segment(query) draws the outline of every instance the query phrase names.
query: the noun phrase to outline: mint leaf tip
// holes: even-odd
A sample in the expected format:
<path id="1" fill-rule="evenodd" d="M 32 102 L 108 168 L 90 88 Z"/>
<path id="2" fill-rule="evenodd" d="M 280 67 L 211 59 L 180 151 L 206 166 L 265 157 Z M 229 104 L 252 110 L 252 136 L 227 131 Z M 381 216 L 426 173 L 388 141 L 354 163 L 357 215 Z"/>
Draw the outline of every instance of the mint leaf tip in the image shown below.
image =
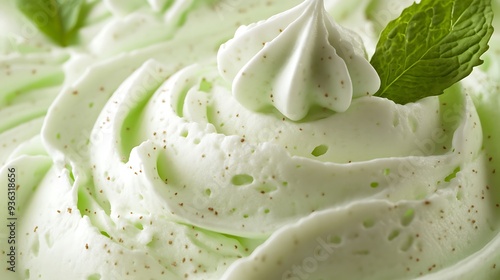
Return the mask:
<path id="1" fill-rule="evenodd" d="M 374 54 L 370 62 L 380 75 L 381 87 L 375 95 L 390 99 L 399 104 L 404 104 L 417 101 L 423 98 L 442 94 L 446 89 L 470 74 L 474 67 L 482 63 L 480 56 L 488 50 L 488 42 L 493 33 L 492 21 L 493 13 L 490 0 L 422 0 L 419 4 L 414 4 L 403 11 L 400 17 L 390 22 L 382 32 Z"/>
<path id="2" fill-rule="evenodd" d="M 78 22 L 81 10 L 84 5 L 84 0 L 16 0 L 17 7 L 40 31 L 57 44 L 63 47 L 69 45 L 71 38 L 78 26 Z"/>

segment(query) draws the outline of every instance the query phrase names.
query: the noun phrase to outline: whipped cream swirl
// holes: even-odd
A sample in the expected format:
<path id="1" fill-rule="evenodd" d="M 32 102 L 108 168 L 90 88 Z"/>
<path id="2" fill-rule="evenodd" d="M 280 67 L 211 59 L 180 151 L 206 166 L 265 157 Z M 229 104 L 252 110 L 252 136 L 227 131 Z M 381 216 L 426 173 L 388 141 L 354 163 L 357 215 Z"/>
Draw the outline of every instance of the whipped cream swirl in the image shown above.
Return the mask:
<path id="1" fill-rule="evenodd" d="M 276 77 L 260 77 L 283 88 L 287 101 L 287 79 L 277 80 L 278 74 L 292 81 L 297 75 L 285 65 L 294 65 L 306 73 L 301 78 L 316 79 L 308 73 L 331 68 L 315 65 L 317 47 L 326 42 L 339 53 L 359 52 L 360 65 L 367 63 L 360 43 L 342 29 L 334 37 L 330 27 L 335 25 L 324 13 L 321 1 L 278 1 L 258 0 L 238 2 L 238 9 L 222 11 L 213 7 L 213 1 L 158 1 L 140 2 L 110 0 L 96 3 L 89 20 L 94 23 L 82 30 L 82 47 L 41 54 L 1 57 L 0 71 L 19 78 L 37 67 L 27 89 L 13 79 L 0 94 L 5 99 L 0 116 L 14 115 L 2 127 L 0 147 L 0 178 L 7 178 L 7 167 L 16 167 L 19 180 L 18 272 L 0 271 L 0 279 L 236 279 L 368 279 L 498 279 L 500 259 L 499 126 L 500 113 L 498 52 L 488 52 L 483 67 L 475 70 L 468 80 L 447 90 L 445 94 L 402 106 L 357 89 L 355 61 L 344 59 L 355 97 L 342 114 L 313 100 L 318 84 L 294 83 L 310 90 L 298 114 L 286 117 L 274 110 L 251 108 L 233 93 L 245 64 Z M 278 55 L 280 50 L 287 56 L 301 56 L 307 67 L 290 58 L 272 66 L 256 59 L 265 51 Z M 356 9 L 351 5 L 337 6 L 336 14 L 356 15 L 373 1 L 359 0 Z M 244 28 L 217 54 L 220 44 L 232 37 L 237 26 L 267 18 L 292 7 L 291 11 Z M 252 95 L 272 87 L 249 80 L 243 82 L 253 88 Z M 40 107 L 35 115 L 25 116 L 29 103 Z M 234 47 L 239 45 L 247 59 L 238 62 Z M 237 41 L 249 37 L 248 51 Z M 219 70 L 227 68 L 232 76 L 221 77 Z M 494 37 L 492 48 L 498 51 L 499 37 Z M 0 252 L 8 250 L 6 242 L 0 242 Z M 337 87 L 322 76 L 326 86 Z M 6 197 L 0 195 L 0 206 L 5 205 Z M 6 211 L 0 211 L 0 219 L 6 220 Z M 369 80 L 374 90 L 377 80 Z M 154 34 L 144 34 L 150 27 Z M 6 236 L 5 226 L 0 233 Z"/>
<path id="2" fill-rule="evenodd" d="M 305 118 L 312 109 L 324 108 L 337 112 L 347 111 L 353 97 L 374 94 L 381 84 L 378 75 L 366 58 L 362 42 L 355 34 L 335 23 L 325 10 L 323 0 L 307 0 L 294 8 L 263 21 L 239 28 L 233 39 L 221 46 L 218 55 L 218 63 L 221 75 L 232 83 L 232 93 L 238 101 L 251 110 L 264 110 L 274 107 L 289 119 L 297 121 Z"/>

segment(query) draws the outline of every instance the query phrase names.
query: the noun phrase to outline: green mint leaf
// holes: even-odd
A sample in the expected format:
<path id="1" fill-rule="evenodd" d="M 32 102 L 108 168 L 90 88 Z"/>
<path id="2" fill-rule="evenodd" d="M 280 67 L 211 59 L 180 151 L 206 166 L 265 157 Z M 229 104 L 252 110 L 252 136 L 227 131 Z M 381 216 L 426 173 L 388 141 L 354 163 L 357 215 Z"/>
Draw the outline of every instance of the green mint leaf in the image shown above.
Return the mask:
<path id="1" fill-rule="evenodd" d="M 491 0 L 423 0 L 418 4 L 414 4 L 403 11 L 400 17 L 389 23 L 382 32 L 373 57 L 371 63 L 380 75 L 381 87 L 375 95 L 390 99 L 399 104 L 404 104 L 416 101 L 423 98 L 442 94 L 444 90 L 469 75 L 474 67 L 482 63 L 480 57 L 488 48 L 488 42 L 493 32 L 492 22 L 493 16 L 491 5 Z"/>
<path id="2" fill-rule="evenodd" d="M 78 26 L 79 18 L 84 2 L 84 0 L 17 0 L 17 4 L 19 8 L 36 26 L 42 32 L 56 43 L 62 46 L 67 46 L 70 42 Z"/>

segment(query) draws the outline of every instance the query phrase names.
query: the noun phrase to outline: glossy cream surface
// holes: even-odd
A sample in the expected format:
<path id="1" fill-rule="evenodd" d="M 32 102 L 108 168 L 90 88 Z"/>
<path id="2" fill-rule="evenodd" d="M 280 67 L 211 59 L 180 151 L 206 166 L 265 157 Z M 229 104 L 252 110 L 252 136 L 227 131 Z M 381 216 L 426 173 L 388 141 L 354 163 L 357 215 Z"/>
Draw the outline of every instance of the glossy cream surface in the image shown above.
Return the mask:
<path id="1" fill-rule="evenodd" d="M 455 279 L 495 279 L 500 276 L 500 125 L 500 61 L 500 34 L 494 33 L 483 65 L 443 95 L 404 105 L 371 95 L 378 89 L 379 79 L 368 62 L 382 27 L 412 1 L 325 0 L 249 1 L 128 1 L 106 0 L 93 2 L 75 45 L 59 48 L 35 29 L 10 2 L 0 1 L 0 48 L 0 178 L 7 178 L 9 168 L 17 169 L 17 273 L 0 270 L 0 279 Z M 8 242 L 0 242 L 0 252 L 6 257 Z M 500 2 L 494 0 L 494 12 L 500 13 Z M 0 196 L 0 207 L 6 206 L 7 196 Z M 0 236 L 8 236 L 7 228 L 1 227 Z M 1 210 L 0 220 L 7 220 L 7 213 Z"/>

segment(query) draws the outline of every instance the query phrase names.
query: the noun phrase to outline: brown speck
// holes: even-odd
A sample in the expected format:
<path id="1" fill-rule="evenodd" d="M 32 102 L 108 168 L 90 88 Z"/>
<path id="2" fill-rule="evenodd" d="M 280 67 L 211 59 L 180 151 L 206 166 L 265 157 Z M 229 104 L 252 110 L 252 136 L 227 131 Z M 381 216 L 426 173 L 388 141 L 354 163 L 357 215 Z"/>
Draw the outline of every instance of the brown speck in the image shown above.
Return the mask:
<path id="1" fill-rule="evenodd" d="M 87 242 L 85 245 L 85 249 L 88 250 L 89 248 L 89 246 Z"/>

